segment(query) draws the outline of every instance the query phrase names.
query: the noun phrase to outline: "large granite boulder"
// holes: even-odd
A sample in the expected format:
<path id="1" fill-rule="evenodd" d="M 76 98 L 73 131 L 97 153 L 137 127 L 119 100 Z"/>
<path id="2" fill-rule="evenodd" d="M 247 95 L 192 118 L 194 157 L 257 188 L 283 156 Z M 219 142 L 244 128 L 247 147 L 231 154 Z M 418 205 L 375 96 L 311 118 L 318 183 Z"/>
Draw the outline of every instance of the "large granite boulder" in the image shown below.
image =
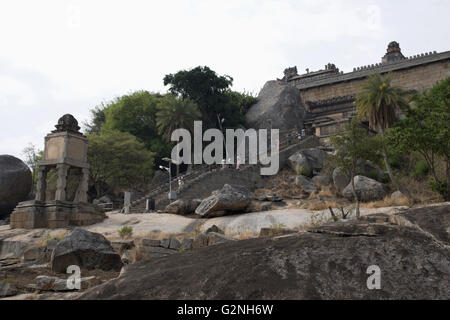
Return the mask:
<path id="1" fill-rule="evenodd" d="M 119 271 L 122 266 L 121 257 L 113 248 L 108 240 L 102 235 L 97 233 L 93 233 L 80 228 L 75 228 L 71 234 L 60 241 L 58 243 L 53 251 L 50 262 L 52 270 L 56 272 L 65 273 L 69 265 L 76 265 L 83 269 L 92 270 L 90 269 L 112 270 Z"/>
<path id="2" fill-rule="evenodd" d="M 173 202 L 166 206 L 164 211 L 168 213 L 183 215 L 185 215 L 195 213 L 196 208 L 200 205 L 201 201 L 200 199 L 184 200 L 180 199 Z"/>
<path id="3" fill-rule="evenodd" d="M 339 167 L 334 169 L 332 175 L 333 183 L 337 190 L 342 193 L 342 192 L 349 183 L 350 181 L 350 177 L 347 175 L 346 175 Z"/>
<path id="4" fill-rule="evenodd" d="M 19 159 L 10 155 L 0 155 L 0 218 L 8 217 L 19 202 L 27 199 L 27 197 L 31 191 L 32 185 L 32 176 L 29 167 Z"/>
<path id="5" fill-rule="evenodd" d="M 355 191 L 358 196 L 359 200 L 365 202 L 373 201 L 382 199 L 386 196 L 386 192 L 382 184 L 375 180 L 359 175 L 354 177 Z M 348 199 L 352 200 L 354 196 L 353 195 L 351 181 L 344 189 L 341 194 Z"/>
<path id="6" fill-rule="evenodd" d="M 411 226 L 401 224 L 381 223 L 354 220 L 330 224 L 307 231 L 279 237 L 268 237 L 228 242 L 180 254 L 171 255 L 165 258 L 139 262 L 128 266 L 120 277 L 84 292 L 79 299 L 195 299 L 255 300 L 335 299 L 343 300 L 360 299 L 404 300 L 409 299 L 450 299 L 450 248 L 434 232 L 444 233 L 449 227 L 450 205 L 439 207 L 420 208 L 403 212 L 406 221 L 410 212 L 414 215 Z M 373 273 L 369 271 L 371 266 L 379 266 L 381 273 L 381 289 L 371 289 L 367 286 Z M 414 220 L 421 224 L 415 227 Z M 184 274 L 180 278 L 181 268 Z"/>
<path id="7" fill-rule="evenodd" d="M 298 174 L 308 176 L 312 176 L 312 168 L 309 161 L 306 156 L 302 153 L 301 152 L 297 152 L 289 157 L 288 160 L 288 165 Z"/>
<path id="8" fill-rule="evenodd" d="M 205 217 L 214 217 L 226 215 L 235 212 L 242 212 L 250 203 L 253 198 L 254 200 L 254 194 L 247 190 L 247 189 L 229 185 L 230 184 L 225 184 L 221 190 L 214 191 L 211 196 L 203 200 L 200 204 L 195 211 L 196 214 Z"/>
<path id="9" fill-rule="evenodd" d="M 369 177 L 374 180 L 381 181 L 383 177 L 384 173 L 378 166 L 369 161 L 365 161 L 363 162 L 358 162 L 358 166 L 356 170 L 356 174 L 362 176 Z M 350 177 L 344 173 L 342 171 L 340 168 L 335 168 L 332 175 L 334 186 L 342 193 L 344 189 L 350 182 Z"/>
<path id="10" fill-rule="evenodd" d="M 295 87 L 279 81 L 268 81 L 264 86 L 258 96 L 258 101 L 248 111 L 245 116 L 247 127 L 256 129 L 261 128 L 269 128 L 280 129 L 280 132 L 284 132 L 288 130 L 297 128 L 303 121 L 306 111 L 302 103 L 299 92 Z M 268 122 L 269 118 L 271 121 L 271 126 Z"/>
<path id="11" fill-rule="evenodd" d="M 288 162 L 289 166 L 299 174 L 310 176 L 315 172 L 320 171 L 323 167 L 324 161 L 328 158 L 328 154 L 323 150 L 319 148 L 311 148 L 307 149 L 301 150 L 295 153 L 288 158 Z"/>

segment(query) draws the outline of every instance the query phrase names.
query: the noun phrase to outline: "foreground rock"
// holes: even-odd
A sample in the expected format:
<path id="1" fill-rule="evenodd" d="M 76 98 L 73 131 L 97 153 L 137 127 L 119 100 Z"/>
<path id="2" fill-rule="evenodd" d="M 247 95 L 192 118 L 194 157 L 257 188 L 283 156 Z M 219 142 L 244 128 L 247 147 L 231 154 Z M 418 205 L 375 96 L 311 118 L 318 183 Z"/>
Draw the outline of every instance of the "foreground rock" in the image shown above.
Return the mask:
<path id="1" fill-rule="evenodd" d="M 0 280 L 0 298 L 2 298 L 16 295 L 17 291 L 13 284 L 6 282 L 1 282 Z"/>
<path id="2" fill-rule="evenodd" d="M 300 186 L 305 193 L 311 193 L 317 190 L 317 189 L 316 185 L 312 182 L 313 181 L 305 176 L 301 175 L 295 178 L 295 181 L 296 185 Z"/>
<path id="3" fill-rule="evenodd" d="M 0 155 L 0 219 L 9 216 L 9 215 L 20 201 L 26 200 L 27 197 L 31 190 L 32 182 L 31 172 L 27 165 L 17 158 L 9 155 Z"/>
<path id="4" fill-rule="evenodd" d="M 358 196 L 360 201 L 367 202 L 372 201 L 379 200 L 383 199 L 386 195 L 386 191 L 384 189 L 383 184 L 375 180 L 362 176 L 354 176 L 355 191 Z M 343 196 L 350 200 L 352 200 L 354 196 L 353 195 L 351 181 L 345 188 L 342 192 Z"/>
<path id="5" fill-rule="evenodd" d="M 316 172 L 320 171 L 323 167 L 324 162 L 328 156 L 326 152 L 319 148 L 312 148 L 299 151 L 288 158 L 288 163 L 291 168 L 299 174 L 308 176 L 312 176 Z"/>
<path id="6" fill-rule="evenodd" d="M 116 253 L 108 240 L 102 235 L 97 233 L 93 233 L 77 227 L 71 234 L 60 241 L 58 243 L 53 251 L 51 258 L 51 266 L 53 271 L 62 273 L 66 273 L 67 267 L 71 265 L 77 265 L 81 268 L 88 269 L 114 270 L 117 271 L 121 269 L 122 264 L 120 255 Z"/>
<path id="7" fill-rule="evenodd" d="M 262 238 L 229 242 L 149 261 L 145 261 L 130 265 L 120 277 L 85 292 L 80 299 L 361 299 L 450 299 L 450 247 L 433 234 L 434 227 L 440 233 L 450 227 L 447 223 L 450 215 L 450 206 L 409 210 L 403 216 L 413 216 L 410 220 L 423 221 L 433 212 L 432 221 L 422 223 L 422 227 L 360 221 L 351 221 L 323 226 L 307 232 L 272 238 Z M 375 264 L 381 268 L 381 290 L 371 290 L 367 289 L 367 268 Z M 180 276 L 181 267 L 184 275 Z"/>
<path id="8" fill-rule="evenodd" d="M 196 207 L 195 213 L 201 216 L 206 217 L 214 217 L 226 215 L 235 212 L 240 212 L 244 210 L 250 203 L 254 196 L 251 192 L 243 188 L 238 188 L 237 186 L 233 186 L 225 184 L 221 190 L 216 191 L 215 190 L 211 196 L 203 200 L 197 208 Z"/>
<path id="9" fill-rule="evenodd" d="M 30 288 L 35 289 L 41 291 L 70 291 L 77 290 L 75 287 L 68 285 L 67 279 L 62 279 L 57 277 L 42 275 L 35 278 L 35 283 L 29 286 Z M 92 276 L 90 277 L 80 278 L 80 289 L 86 289 L 92 287 L 101 283 L 101 281 L 98 277 Z"/>
<path id="10" fill-rule="evenodd" d="M 280 81 L 268 81 L 264 86 L 258 96 L 258 101 L 248 111 L 245 116 L 247 127 L 256 129 L 261 128 L 276 128 L 280 129 L 280 132 L 286 132 L 287 130 L 294 129 L 301 123 L 305 115 L 306 111 L 302 103 L 301 98 L 296 88 Z M 271 124 L 267 122 L 271 118 Z"/>

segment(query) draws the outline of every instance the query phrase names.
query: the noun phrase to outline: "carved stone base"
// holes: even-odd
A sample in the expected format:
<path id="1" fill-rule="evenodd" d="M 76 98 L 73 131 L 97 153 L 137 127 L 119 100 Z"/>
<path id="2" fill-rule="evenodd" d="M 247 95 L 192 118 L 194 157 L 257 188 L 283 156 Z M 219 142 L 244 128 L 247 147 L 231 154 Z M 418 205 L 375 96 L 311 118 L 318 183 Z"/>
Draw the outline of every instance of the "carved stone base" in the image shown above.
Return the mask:
<path id="1" fill-rule="evenodd" d="M 55 201 L 42 202 L 35 200 L 19 203 L 10 216 L 10 226 L 12 229 L 19 228 L 29 229 L 40 228 L 60 228 L 72 226 L 84 226 L 102 222 L 106 217 L 103 209 L 95 205 L 87 203 L 75 203 L 55 200 Z"/>

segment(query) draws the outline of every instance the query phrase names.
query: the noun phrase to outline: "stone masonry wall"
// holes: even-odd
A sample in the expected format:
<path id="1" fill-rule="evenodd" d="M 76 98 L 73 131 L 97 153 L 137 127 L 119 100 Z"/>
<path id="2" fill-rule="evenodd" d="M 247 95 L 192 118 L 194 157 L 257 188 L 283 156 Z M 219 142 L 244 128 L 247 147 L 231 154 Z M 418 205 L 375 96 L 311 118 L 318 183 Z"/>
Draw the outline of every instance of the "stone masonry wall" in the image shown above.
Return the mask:
<path id="1" fill-rule="evenodd" d="M 450 76 L 450 60 L 445 60 L 424 65 L 417 66 L 407 69 L 393 71 L 393 79 L 392 84 L 407 89 L 412 89 L 420 91 L 430 88 L 434 85 Z M 365 78 L 362 78 L 353 80 L 299 90 L 303 101 L 313 101 L 329 99 L 336 97 L 357 94 L 361 85 Z"/>

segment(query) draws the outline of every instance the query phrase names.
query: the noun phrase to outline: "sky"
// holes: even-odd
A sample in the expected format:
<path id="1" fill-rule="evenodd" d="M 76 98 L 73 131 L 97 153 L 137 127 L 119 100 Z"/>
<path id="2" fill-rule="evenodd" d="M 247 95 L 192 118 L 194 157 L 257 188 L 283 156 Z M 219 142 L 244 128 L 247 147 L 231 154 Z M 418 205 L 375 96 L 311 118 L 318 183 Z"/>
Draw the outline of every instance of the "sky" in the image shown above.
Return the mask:
<path id="1" fill-rule="evenodd" d="M 323 69 L 327 63 L 333 63 L 344 72 L 350 72 L 356 67 L 380 62 L 390 40 L 399 42 L 405 57 L 435 50 L 439 52 L 450 50 L 450 0 L 444 0 L 379 0 L 191 0 L 137 1 L 63 0 L 47 1 L 1 0 L 0 5 L 0 154 L 10 154 L 24 160 L 22 150 L 30 143 L 43 150 L 44 136 L 53 130 L 58 118 L 67 113 L 73 114 L 80 124 L 89 118 L 89 110 L 118 96 L 139 90 L 164 93 L 168 89 L 162 84 L 164 75 L 201 65 L 208 66 L 219 74 L 233 76 L 233 90 L 250 92 L 257 95 L 266 81 L 282 77 L 284 68 L 297 66 L 299 73 Z"/>

